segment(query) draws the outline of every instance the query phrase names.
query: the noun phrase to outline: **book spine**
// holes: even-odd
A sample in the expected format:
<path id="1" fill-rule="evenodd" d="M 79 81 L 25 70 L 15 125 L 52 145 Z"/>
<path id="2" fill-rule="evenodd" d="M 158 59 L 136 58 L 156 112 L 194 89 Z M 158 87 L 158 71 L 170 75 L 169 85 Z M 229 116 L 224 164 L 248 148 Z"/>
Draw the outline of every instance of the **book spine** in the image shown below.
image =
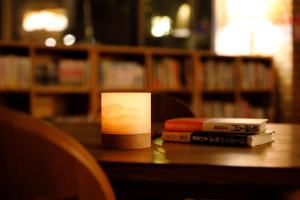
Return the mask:
<path id="1" fill-rule="evenodd" d="M 199 132 L 173 132 L 163 131 L 162 136 L 163 137 L 161 137 L 163 141 L 176 142 L 184 143 L 199 144 L 206 144 L 236 146 L 249 146 L 248 141 L 248 136 L 246 135 L 230 135 L 222 133 L 220 134 L 215 133 Z"/>
<path id="2" fill-rule="evenodd" d="M 226 132 L 237 133 L 256 134 L 263 132 L 263 130 L 261 130 L 261 125 L 253 124 L 235 124 L 217 123 L 206 123 L 204 122 L 202 126 L 202 131 L 213 132 Z"/>
<path id="3" fill-rule="evenodd" d="M 185 122 L 181 123 L 175 122 L 166 122 L 165 125 L 165 130 L 168 131 L 195 131 L 214 132 L 218 132 L 237 133 L 254 134 L 258 134 L 264 132 L 264 130 L 261 125 L 255 124 L 238 124 L 224 123 L 220 123 L 192 122 Z"/>

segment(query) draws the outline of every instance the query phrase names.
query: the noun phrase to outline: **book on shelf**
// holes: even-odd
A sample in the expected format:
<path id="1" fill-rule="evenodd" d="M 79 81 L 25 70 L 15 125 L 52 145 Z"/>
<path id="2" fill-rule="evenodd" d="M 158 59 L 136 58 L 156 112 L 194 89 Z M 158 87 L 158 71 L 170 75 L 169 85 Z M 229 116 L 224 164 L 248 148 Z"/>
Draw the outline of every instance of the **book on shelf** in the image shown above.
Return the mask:
<path id="1" fill-rule="evenodd" d="M 215 117 L 222 117 L 229 118 L 233 117 L 242 118 L 266 118 L 271 115 L 270 112 L 270 106 L 263 105 L 256 105 L 252 103 L 248 100 L 244 98 L 243 98 L 238 102 L 240 103 L 235 103 L 231 101 L 217 100 L 208 99 L 207 101 L 205 98 L 202 102 L 202 116 L 205 117 L 210 118 Z"/>
<path id="2" fill-rule="evenodd" d="M 98 72 L 99 80 L 98 85 L 103 89 L 143 89 L 145 85 L 145 72 L 144 66 L 139 63 L 134 61 L 120 60 L 106 59 L 102 59 L 101 63 L 100 63 Z"/>
<path id="3" fill-rule="evenodd" d="M 241 64 L 241 74 L 243 78 L 242 79 L 241 85 L 243 89 L 253 89 L 257 88 L 266 89 L 271 88 L 273 84 L 272 81 L 273 81 L 272 76 L 272 69 L 271 64 L 269 64 L 259 61 L 243 61 Z"/>
<path id="4" fill-rule="evenodd" d="M 236 117 L 236 112 L 237 108 L 234 102 L 228 101 L 214 100 L 210 99 L 208 100 L 203 100 L 202 103 L 202 115 L 205 117 L 211 118 L 214 117 L 226 117 L 224 118 Z"/>
<path id="5" fill-rule="evenodd" d="M 209 59 L 203 63 L 203 88 L 208 89 L 206 90 L 223 89 L 233 89 L 234 87 L 235 82 L 234 69 L 235 65 L 233 62 L 223 61 L 218 60 L 218 61 L 211 59 Z"/>
<path id="6" fill-rule="evenodd" d="M 159 89 L 179 89 L 183 87 L 183 83 L 182 79 L 186 77 L 181 77 L 182 73 L 184 73 L 182 68 L 185 68 L 184 64 L 182 63 L 178 60 L 174 58 L 165 57 L 167 58 L 159 59 L 153 62 L 151 75 L 152 75 L 150 84 L 152 88 Z"/>
<path id="7" fill-rule="evenodd" d="M 176 118 L 170 119 L 165 121 L 164 126 L 165 131 L 199 131 L 220 132 L 237 133 L 256 134 L 264 132 L 266 128 L 267 119 L 242 118 Z"/>
<path id="8" fill-rule="evenodd" d="M 57 71 L 58 81 L 60 85 L 70 85 L 79 86 L 86 85 L 89 78 L 89 66 L 88 62 L 84 60 L 68 59 L 61 59 L 58 63 L 58 67 Z"/>
<path id="9" fill-rule="evenodd" d="M 161 137 L 163 141 L 170 142 L 190 143 L 193 144 L 204 144 L 232 146 L 239 146 L 252 147 L 263 144 L 270 143 L 274 141 L 274 131 L 267 130 L 263 133 L 259 134 L 254 134 L 250 135 L 239 133 L 241 134 L 229 134 L 225 132 L 207 132 L 199 131 L 181 132 L 163 131 Z"/>
<path id="10" fill-rule="evenodd" d="M 35 79 L 36 83 L 40 85 L 48 85 L 71 86 L 83 86 L 87 84 L 90 76 L 90 67 L 87 61 L 83 60 L 69 59 L 62 59 L 57 62 L 51 61 L 52 62 L 41 63 L 37 64 L 36 68 Z"/>
<path id="11" fill-rule="evenodd" d="M 16 89 L 17 88 L 24 88 L 28 89 L 31 85 L 31 62 L 29 58 L 25 56 L 7 55 L 3 55 L 5 56 L 0 56 L 0 88 Z"/>
<path id="12" fill-rule="evenodd" d="M 270 115 L 269 106 L 265 105 L 254 105 L 249 101 L 245 99 L 241 99 L 241 100 L 238 105 L 239 109 L 239 112 L 237 117 L 241 117 L 254 118 L 262 118 L 266 117 Z"/>

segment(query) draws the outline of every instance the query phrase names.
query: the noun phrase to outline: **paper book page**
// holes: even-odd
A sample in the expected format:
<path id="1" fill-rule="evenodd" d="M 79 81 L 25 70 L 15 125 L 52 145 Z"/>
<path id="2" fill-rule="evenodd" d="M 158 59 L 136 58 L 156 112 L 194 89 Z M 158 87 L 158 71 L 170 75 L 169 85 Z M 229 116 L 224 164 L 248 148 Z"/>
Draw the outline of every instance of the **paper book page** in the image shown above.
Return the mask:
<path id="1" fill-rule="evenodd" d="M 272 135 L 268 136 L 261 137 L 260 139 L 250 139 L 247 141 L 248 145 L 252 147 L 255 146 L 264 144 L 273 142 L 274 140 L 272 139 Z"/>
<path id="2" fill-rule="evenodd" d="M 165 122 L 168 123 L 176 123 L 176 124 L 180 123 L 189 124 L 189 123 L 193 124 L 193 123 L 197 124 L 205 122 L 208 123 L 215 123 L 215 124 L 219 123 L 234 124 L 262 124 L 267 122 L 269 120 L 267 119 L 248 118 L 173 118 L 175 119 L 170 119 Z"/>
<path id="3" fill-rule="evenodd" d="M 261 119 L 249 118 L 208 118 L 203 122 L 206 123 L 215 123 L 215 124 L 219 123 L 236 124 L 262 124 L 267 122 L 269 120 L 265 119 Z"/>
<path id="4" fill-rule="evenodd" d="M 260 145 L 262 144 L 269 143 L 273 141 L 274 141 L 274 136 L 275 132 L 273 131 L 267 130 L 266 133 L 262 134 L 252 135 L 248 136 L 248 140 L 247 141 L 248 145 L 253 147 L 254 146 Z"/>

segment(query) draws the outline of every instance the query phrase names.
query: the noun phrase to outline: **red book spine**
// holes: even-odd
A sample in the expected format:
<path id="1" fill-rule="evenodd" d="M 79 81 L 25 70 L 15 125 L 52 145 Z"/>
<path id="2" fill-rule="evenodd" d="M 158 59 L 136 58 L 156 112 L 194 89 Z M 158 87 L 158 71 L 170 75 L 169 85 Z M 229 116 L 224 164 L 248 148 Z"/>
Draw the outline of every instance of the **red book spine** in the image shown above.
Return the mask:
<path id="1" fill-rule="evenodd" d="M 205 118 L 198 118 L 194 120 L 189 120 L 181 119 L 180 121 L 176 120 L 172 120 L 172 119 L 166 121 L 164 125 L 164 129 L 167 131 L 203 131 L 203 123 L 205 120 Z"/>

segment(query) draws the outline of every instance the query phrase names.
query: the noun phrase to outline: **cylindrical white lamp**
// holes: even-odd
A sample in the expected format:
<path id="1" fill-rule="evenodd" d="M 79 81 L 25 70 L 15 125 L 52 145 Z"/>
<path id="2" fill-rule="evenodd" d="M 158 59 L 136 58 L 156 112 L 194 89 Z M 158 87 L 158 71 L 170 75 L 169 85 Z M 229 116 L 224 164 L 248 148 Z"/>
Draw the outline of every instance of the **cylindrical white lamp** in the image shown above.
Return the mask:
<path id="1" fill-rule="evenodd" d="M 101 142 L 103 147 L 126 149 L 130 149 L 147 148 L 151 146 L 151 93 L 133 92 L 110 92 L 106 93 L 101 93 Z"/>

